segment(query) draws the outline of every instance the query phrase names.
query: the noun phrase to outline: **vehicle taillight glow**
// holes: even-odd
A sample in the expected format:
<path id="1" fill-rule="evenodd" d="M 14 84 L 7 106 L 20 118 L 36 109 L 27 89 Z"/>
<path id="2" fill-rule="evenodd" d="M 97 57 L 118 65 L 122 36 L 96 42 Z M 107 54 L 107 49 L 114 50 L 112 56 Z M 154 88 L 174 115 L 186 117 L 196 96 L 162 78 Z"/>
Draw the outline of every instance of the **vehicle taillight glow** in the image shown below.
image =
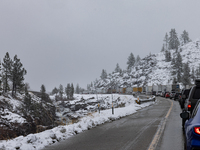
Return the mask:
<path id="1" fill-rule="evenodd" d="M 194 127 L 194 132 L 200 135 L 200 127 Z"/>
<path id="2" fill-rule="evenodd" d="M 191 108 L 191 104 L 188 104 L 188 108 Z"/>

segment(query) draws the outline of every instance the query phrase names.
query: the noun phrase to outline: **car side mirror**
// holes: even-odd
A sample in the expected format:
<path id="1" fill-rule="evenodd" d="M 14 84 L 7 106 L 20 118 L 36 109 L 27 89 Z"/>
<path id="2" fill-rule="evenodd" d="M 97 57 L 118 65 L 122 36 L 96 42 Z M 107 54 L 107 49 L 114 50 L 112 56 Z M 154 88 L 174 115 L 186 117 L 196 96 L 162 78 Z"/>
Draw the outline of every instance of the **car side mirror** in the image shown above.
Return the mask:
<path id="1" fill-rule="evenodd" d="M 185 100 L 186 96 L 187 95 L 182 95 L 182 99 L 183 97 Z"/>
<path id="2" fill-rule="evenodd" d="M 181 118 L 185 119 L 189 119 L 189 113 L 185 111 L 186 112 L 182 112 L 180 115 Z"/>

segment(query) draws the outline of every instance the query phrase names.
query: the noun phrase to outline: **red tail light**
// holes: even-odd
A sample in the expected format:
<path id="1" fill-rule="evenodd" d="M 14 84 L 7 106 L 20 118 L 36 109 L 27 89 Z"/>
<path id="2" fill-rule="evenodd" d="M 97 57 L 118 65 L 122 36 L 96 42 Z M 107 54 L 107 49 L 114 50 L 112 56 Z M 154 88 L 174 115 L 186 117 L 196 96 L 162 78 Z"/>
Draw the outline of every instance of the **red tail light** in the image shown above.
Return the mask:
<path id="1" fill-rule="evenodd" d="M 188 104 L 188 109 L 191 109 L 191 104 Z"/>
<path id="2" fill-rule="evenodd" d="M 200 135 L 200 127 L 194 127 L 194 132 Z"/>

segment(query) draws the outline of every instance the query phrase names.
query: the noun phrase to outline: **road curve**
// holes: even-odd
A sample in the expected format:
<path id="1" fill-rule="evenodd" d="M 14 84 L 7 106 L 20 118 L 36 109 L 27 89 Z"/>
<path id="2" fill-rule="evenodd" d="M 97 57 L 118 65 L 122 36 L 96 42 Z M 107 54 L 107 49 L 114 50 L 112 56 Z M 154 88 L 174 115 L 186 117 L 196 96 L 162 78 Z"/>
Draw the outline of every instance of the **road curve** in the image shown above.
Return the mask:
<path id="1" fill-rule="evenodd" d="M 147 150 L 151 144 L 152 140 L 155 136 L 157 130 L 162 124 L 163 120 L 166 116 L 169 110 L 171 105 L 171 101 L 166 99 L 162 99 L 158 98 L 157 102 L 153 105 L 143 109 L 133 114 L 115 121 L 98 126 L 92 129 L 79 134 L 72 137 L 66 140 L 47 147 L 42 150 L 100 150 Z"/>

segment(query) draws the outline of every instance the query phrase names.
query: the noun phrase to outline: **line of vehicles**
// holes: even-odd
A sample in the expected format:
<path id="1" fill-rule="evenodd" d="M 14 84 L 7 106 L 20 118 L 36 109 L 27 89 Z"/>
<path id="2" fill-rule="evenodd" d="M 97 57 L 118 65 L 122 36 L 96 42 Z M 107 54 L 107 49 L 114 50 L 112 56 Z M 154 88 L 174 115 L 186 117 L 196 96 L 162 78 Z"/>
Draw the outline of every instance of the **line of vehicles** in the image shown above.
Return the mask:
<path id="1" fill-rule="evenodd" d="M 160 92 L 162 91 L 154 92 L 153 90 L 152 95 L 160 96 L 171 99 L 178 100 L 181 108 L 182 110 L 182 114 L 181 112 L 180 116 L 182 119 L 182 125 L 184 136 L 185 143 L 184 145 L 184 149 L 187 150 L 200 150 L 200 79 L 198 79 L 195 81 L 195 85 L 189 89 L 185 89 L 180 92 L 170 91 L 172 92 Z"/>
<path id="2" fill-rule="evenodd" d="M 159 96 L 172 99 L 176 100 L 180 98 L 179 97 L 181 94 L 181 92 L 175 91 L 167 92 L 169 91 L 164 92 L 160 91 L 156 92 L 154 91 L 153 90 L 152 95 Z"/>
<path id="3" fill-rule="evenodd" d="M 199 79 L 195 81 L 195 85 L 189 89 L 186 89 L 182 91 L 178 98 L 179 100 L 180 106 L 182 110 L 182 112 L 180 115 L 182 119 L 182 124 L 185 140 L 184 149 L 187 150 L 200 150 L 200 79 Z"/>

